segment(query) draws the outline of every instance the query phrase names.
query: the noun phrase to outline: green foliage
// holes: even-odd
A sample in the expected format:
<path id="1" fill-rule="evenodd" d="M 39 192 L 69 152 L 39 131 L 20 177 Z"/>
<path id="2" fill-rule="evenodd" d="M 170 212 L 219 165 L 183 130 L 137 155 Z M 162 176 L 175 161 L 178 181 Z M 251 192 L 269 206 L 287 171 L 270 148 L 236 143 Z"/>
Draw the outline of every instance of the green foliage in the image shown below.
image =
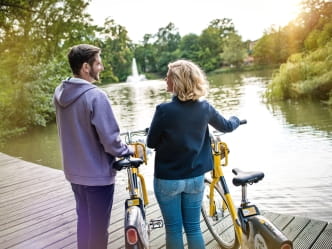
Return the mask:
<path id="1" fill-rule="evenodd" d="M 280 28 L 276 28 L 272 26 L 269 31 L 267 31 L 261 39 L 257 41 L 255 45 L 253 54 L 255 58 L 256 63 L 261 64 L 271 64 L 282 63 L 286 61 L 288 57 L 291 53 L 291 46 L 289 40 L 288 34 L 285 30 Z"/>
<path id="2" fill-rule="evenodd" d="M 233 65 L 237 67 L 239 67 L 242 63 L 245 57 L 246 53 L 246 49 L 245 49 L 240 36 L 234 33 L 231 33 L 225 40 L 225 44 L 223 50 L 224 50 L 221 56 L 222 59 L 224 64 Z"/>
<path id="3" fill-rule="evenodd" d="M 207 29 L 203 30 L 203 31 L 199 39 L 200 47 L 202 48 L 199 52 L 199 56 L 198 58 L 203 69 L 208 72 L 218 68 L 222 66 L 223 62 L 221 55 L 224 51 L 225 44 L 227 40 L 232 35 L 236 33 L 232 20 L 227 18 L 221 19 L 216 19 L 211 22 Z"/>
<path id="4" fill-rule="evenodd" d="M 102 81 L 106 83 L 115 82 L 122 82 L 126 80 L 127 76 L 131 74 L 131 62 L 133 55 L 130 42 L 127 34 L 127 30 L 121 25 L 117 25 L 113 19 L 106 19 L 104 26 L 100 33 L 103 38 L 100 42 L 99 46 L 101 47 L 102 51 L 102 57 L 105 70 L 101 75 Z"/>
<path id="5" fill-rule="evenodd" d="M 31 126 L 38 125 L 45 126 L 47 122 L 54 119 L 54 111 L 52 105 L 52 97 L 55 86 L 70 72 L 65 57 L 68 47 L 78 42 L 90 42 L 95 30 L 94 26 L 89 25 L 89 16 L 82 11 L 88 4 L 82 0 L 68 0 L 60 1 L 56 0 L 34 1 L 4 1 L 0 4 L 0 55 L 2 59 L 0 63 L 0 72 L 3 77 L 3 83 L 1 91 L 0 112 L 1 123 L 0 128 L 0 136 L 2 140 L 18 132 L 22 132 Z"/>
<path id="6" fill-rule="evenodd" d="M 270 99 L 287 99 L 312 98 L 321 100 L 327 103 L 332 103 L 331 97 L 332 95 L 332 75 L 331 71 L 332 61 L 332 3 L 319 0 L 308 0 L 303 2 L 303 11 L 296 20 L 297 24 L 297 32 L 303 34 L 296 36 L 298 40 L 296 42 L 299 52 L 288 57 L 287 63 L 281 65 L 279 71 L 275 74 L 271 83 L 268 88 L 267 95 Z M 286 28 L 282 30 L 288 35 L 288 31 L 295 28 L 292 23 Z M 265 45 L 268 43 L 259 41 L 258 45 Z M 277 33 L 272 32 L 268 35 L 271 37 Z"/>
<path id="7" fill-rule="evenodd" d="M 332 40 L 324 46 L 306 54 L 304 53 L 292 55 L 286 63 L 281 65 L 279 71 L 275 74 L 271 83 L 268 87 L 267 95 L 270 99 L 309 98 L 313 98 L 328 101 L 332 93 L 332 73 L 331 69 L 332 65 Z"/>
<path id="8" fill-rule="evenodd" d="M 154 37 L 150 34 L 146 34 L 143 39 L 143 44 L 141 45 L 136 45 L 134 49 L 135 51 L 135 56 L 137 63 L 138 61 L 138 67 L 142 70 L 140 71 L 146 73 L 151 72 L 157 72 L 156 62 L 158 55 L 158 51 L 156 45 L 153 44 Z"/>
<path id="9" fill-rule="evenodd" d="M 157 39 L 154 43 L 155 48 L 158 55 L 156 59 L 156 70 L 162 74 L 166 74 L 167 70 L 167 66 L 169 62 L 173 61 L 179 58 L 179 53 L 178 55 L 177 50 L 179 46 L 181 37 L 177 29 L 173 23 L 169 23 L 166 27 L 162 28 L 161 27 L 155 37 Z"/>
<path id="10" fill-rule="evenodd" d="M 244 54 L 244 50 L 238 50 L 238 46 L 243 47 L 241 37 L 236 34 L 234 25 L 231 19 L 224 18 L 224 19 L 214 19 L 207 28 L 203 30 L 201 35 L 189 34 L 181 38 L 177 29 L 173 23 L 169 23 L 166 27 L 160 28 L 155 35 L 149 34 L 145 34 L 142 44 L 138 44 L 134 46 L 134 52 L 137 64 L 142 73 L 152 72 L 163 75 L 167 72 L 167 64 L 172 61 L 182 58 L 190 60 L 200 65 L 207 72 L 220 68 L 223 64 L 234 64 L 239 65 L 242 61 Z M 222 53 L 226 50 L 225 54 Z"/>
<path id="11" fill-rule="evenodd" d="M 304 0 L 302 3 L 302 10 L 298 17 L 284 27 L 270 27 L 270 29 L 266 31 L 262 38 L 257 41 L 255 46 L 253 55 L 254 55 L 256 63 L 265 64 L 283 63 L 286 62 L 288 57 L 293 54 L 305 51 L 310 51 L 323 46 L 328 42 L 332 35 L 332 3 L 327 1 L 319 0 Z"/>
<path id="12" fill-rule="evenodd" d="M 327 23 L 323 26 L 322 30 L 318 29 L 314 29 L 311 33 L 309 33 L 308 37 L 305 39 L 304 44 L 306 50 L 309 51 L 316 49 L 323 46 L 331 39 L 332 35 L 332 18 L 331 16 L 331 21 Z"/>
<path id="13" fill-rule="evenodd" d="M 165 27 L 160 28 L 156 34 L 145 34 L 142 44 L 133 44 L 128 37 L 127 30 L 112 19 L 106 19 L 102 28 L 91 24 L 91 17 L 84 12 L 90 0 L 48 0 L 40 1 L 2 0 L 0 4 L 0 54 L 2 59 L 0 63 L 0 71 L 3 81 L 3 88 L 0 93 L 0 117 L 3 121 L 0 125 L 0 137 L 23 131 L 28 127 L 36 125 L 45 125 L 54 118 L 54 112 L 52 104 L 52 97 L 54 89 L 62 79 L 70 75 L 66 55 L 69 48 L 74 45 L 81 43 L 90 43 L 102 48 L 102 57 L 105 69 L 101 75 L 101 83 L 123 82 L 131 72 L 131 59 L 136 58 L 139 72 L 154 77 L 166 74 L 168 63 L 177 59 L 184 58 L 197 63 L 207 72 L 213 71 L 225 65 L 241 65 L 246 52 L 240 36 L 236 32 L 232 20 L 227 18 L 212 20 L 207 28 L 199 35 L 191 34 L 181 37 L 174 24 L 170 23 Z M 304 39 L 298 24 L 282 29 L 272 29 L 258 42 L 254 52 L 258 62 L 263 63 L 278 63 L 286 61 L 289 54 L 299 51 L 298 47 L 303 47 Z M 307 41 L 308 47 L 318 47 L 326 43 L 331 34 L 331 27 L 322 25 L 319 20 L 320 28 L 317 39 L 313 34 L 312 39 Z M 289 44 L 289 40 L 295 37 L 302 42 Z"/>
<path id="14" fill-rule="evenodd" d="M 183 36 L 181 40 L 179 45 L 179 49 L 181 52 L 181 53 L 180 57 L 186 59 L 197 62 L 199 61 L 199 53 L 202 49 L 200 42 L 200 38 L 198 35 L 194 34 L 189 34 L 184 36 Z"/>

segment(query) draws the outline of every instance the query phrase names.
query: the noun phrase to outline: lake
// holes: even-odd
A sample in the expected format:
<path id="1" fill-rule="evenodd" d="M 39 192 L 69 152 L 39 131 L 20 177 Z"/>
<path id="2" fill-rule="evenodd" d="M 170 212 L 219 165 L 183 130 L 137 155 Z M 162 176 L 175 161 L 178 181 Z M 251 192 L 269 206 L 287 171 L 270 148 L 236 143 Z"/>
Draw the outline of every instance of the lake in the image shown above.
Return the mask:
<path id="1" fill-rule="evenodd" d="M 210 90 L 207 99 L 226 117 L 233 115 L 248 120 L 248 124 L 240 127 L 234 132 L 223 135 L 223 139 L 229 146 L 231 152 L 229 156 L 229 165 L 225 169 L 226 177 L 230 185 L 232 176 L 231 169 L 237 167 L 246 170 L 260 170 L 265 172 L 265 179 L 261 182 L 248 187 L 248 199 L 258 204 L 261 209 L 288 214 L 306 216 L 332 222 L 332 108 L 320 103 L 308 101 L 304 102 L 284 102 L 269 104 L 263 96 L 273 71 L 258 71 L 254 72 L 220 74 L 209 76 L 210 84 Z M 122 132 L 129 130 L 142 129 L 149 126 L 157 104 L 171 99 L 171 95 L 166 92 L 166 82 L 159 80 L 132 83 L 123 83 L 106 85 L 101 87 L 107 92 Z M 24 135 L 10 140 L 2 150 L 4 153 L 46 166 L 61 169 L 61 159 L 56 127 L 54 123 L 47 127 L 35 129 Z M 148 180 L 148 188 L 151 188 L 151 182 L 153 174 L 153 157 L 148 166 L 144 166 L 143 171 Z M 230 187 L 237 204 L 240 197 L 240 189 Z M 125 181 L 125 176 L 119 174 L 119 181 Z"/>

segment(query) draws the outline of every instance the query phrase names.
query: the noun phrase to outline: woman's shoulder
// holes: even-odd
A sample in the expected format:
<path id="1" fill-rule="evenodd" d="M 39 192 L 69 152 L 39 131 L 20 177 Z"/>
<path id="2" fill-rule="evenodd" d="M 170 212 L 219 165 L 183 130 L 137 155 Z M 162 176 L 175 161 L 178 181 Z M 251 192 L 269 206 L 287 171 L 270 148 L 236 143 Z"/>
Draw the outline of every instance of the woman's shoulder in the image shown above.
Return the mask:
<path id="1" fill-rule="evenodd" d="M 210 105 L 210 104 L 207 99 L 203 98 L 202 98 L 198 100 L 197 101 L 197 102 L 202 104 L 203 105 Z"/>
<path id="2" fill-rule="evenodd" d="M 205 108 L 208 110 L 213 106 L 205 99 L 201 99 L 193 101 L 192 100 L 183 102 L 178 99 L 173 97 L 171 101 L 161 103 L 156 106 L 156 109 L 161 110 L 176 109 L 181 108 L 186 106 L 189 107 L 195 108 L 196 105 L 196 109 L 198 107 L 206 109 Z"/>
<path id="3" fill-rule="evenodd" d="M 209 109 L 209 108 L 213 106 L 209 103 L 209 101 L 205 99 L 200 99 L 196 101 L 198 105 L 202 107 L 203 108 Z"/>
<path id="4" fill-rule="evenodd" d="M 173 97 L 171 101 L 167 101 L 160 103 L 155 107 L 159 109 L 168 108 L 170 106 L 174 105 L 175 103 L 174 99 Z"/>

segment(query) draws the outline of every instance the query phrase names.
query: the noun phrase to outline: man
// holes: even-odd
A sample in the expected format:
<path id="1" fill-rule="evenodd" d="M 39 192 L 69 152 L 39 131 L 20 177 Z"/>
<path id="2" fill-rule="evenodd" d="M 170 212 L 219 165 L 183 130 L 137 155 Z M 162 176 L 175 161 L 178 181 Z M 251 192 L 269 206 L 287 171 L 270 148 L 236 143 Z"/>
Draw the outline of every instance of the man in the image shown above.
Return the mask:
<path id="1" fill-rule="evenodd" d="M 104 69 L 100 56 L 100 49 L 92 45 L 80 44 L 72 48 L 68 54 L 68 59 L 74 77 L 65 80 L 55 89 L 54 102 L 56 109 L 56 117 L 61 146 L 64 171 L 66 178 L 71 184 L 76 200 L 76 209 L 78 218 L 77 225 L 77 241 L 79 249 L 97 249 L 107 248 L 109 222 L 113 200 L 115 173 L 112 165 L 116 157 L 132 154 L 131 149 L 121 142 L 119 135 L 119 127 L 106 94 L 92 83 L 99 80 L 99 75 Z"/>

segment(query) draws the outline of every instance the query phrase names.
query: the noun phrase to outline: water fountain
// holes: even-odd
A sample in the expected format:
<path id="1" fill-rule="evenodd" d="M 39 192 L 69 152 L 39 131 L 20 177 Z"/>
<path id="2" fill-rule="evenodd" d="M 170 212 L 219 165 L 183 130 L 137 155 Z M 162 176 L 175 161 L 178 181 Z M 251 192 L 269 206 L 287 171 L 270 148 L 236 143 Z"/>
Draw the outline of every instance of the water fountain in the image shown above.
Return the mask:
<path id="1" fill-rule="evenodd" d="M 128 76 L 126 82 L 137 82 L 146 80 L 146 79 L 145 75 L 141 74 L 138 74 L 137 63 L 136 65 L 136 60 L 137 59 L 133 58 L 132 63 L 132 75 Z"/>

